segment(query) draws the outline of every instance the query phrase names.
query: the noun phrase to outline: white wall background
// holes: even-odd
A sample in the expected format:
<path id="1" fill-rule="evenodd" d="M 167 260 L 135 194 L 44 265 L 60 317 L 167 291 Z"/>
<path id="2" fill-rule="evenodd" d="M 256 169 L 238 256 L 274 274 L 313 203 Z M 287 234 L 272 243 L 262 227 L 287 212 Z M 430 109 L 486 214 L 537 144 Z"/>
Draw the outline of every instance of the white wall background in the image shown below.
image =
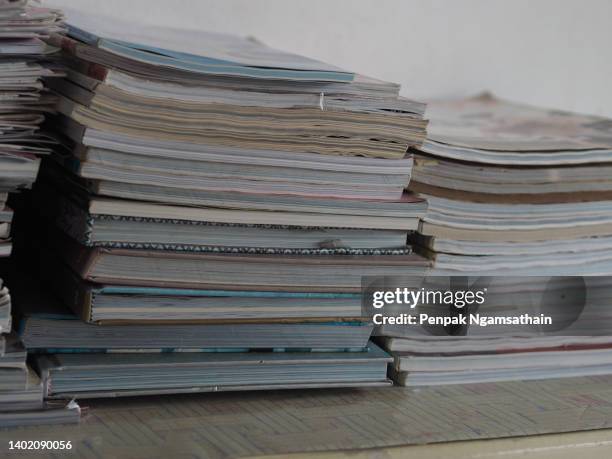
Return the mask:
<path id="1" fill-rule="evenodd" d="M 239 0 L 48 0 L 47 4 L 66 6 L 134 21 L 135 27 L 140 23 L 161 24 L 254 36 L 271 46 L 326 61 L 341 67 L 383 79 L 402 83 L 402 95 L 426 101 L 434 98 L 468 96 L 486 89 L 501 97 L 544 106 L 602 115 L 612 116 L 612 0 Z"/>

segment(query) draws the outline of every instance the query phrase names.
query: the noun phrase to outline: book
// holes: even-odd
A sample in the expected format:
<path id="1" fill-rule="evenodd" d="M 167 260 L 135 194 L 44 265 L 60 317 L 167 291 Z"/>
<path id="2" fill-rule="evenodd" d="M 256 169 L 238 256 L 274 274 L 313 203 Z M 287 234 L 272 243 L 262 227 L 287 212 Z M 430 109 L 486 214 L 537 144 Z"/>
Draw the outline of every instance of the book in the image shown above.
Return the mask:
<path id="1" fill-rule="evenodd" d="M 44 407 L 42 382 L 36 373 L 32 369 L 28 367 L 27 372 L 27 379 L 25 387 L 17 390 L 0 390 L 0 416 L 8 412 L 40 410 Z M 0 426 L 4 425 L 2 420 L 0 420 Z"/>
<path id="2" fill-rule="evenodd" d="M 261 97 L 256 93 L 272 93 L 280 95 L 281 99 L 286 95 L 297 92 L 320 96 L 320 94 L 360 96 L 375 98 L 391 98 L 399 96 L 400 85 L 392 82 L 384 81 L 356 73 L 352 81 L 307 81 L 280 79 L 251 78 L 234 76 L 230 78 L 220 75 L 209 74 L 204 78 L 192 73 L 167 73 L 160 77 L 159 69 L 151 69 L 148 75 L 94 62 L 87 57 L 87 47 L 77 40 L 65 35 L 54 34 L 46 40 L 63 51 L 63 62 L 67 70 L 66 78 L 60 82 L 51 82 L 61 84 L 62 92 L 67 92 L 80 100 L 87 101 L 91 94 L 101 83 L 122 90 L 145 94 L 169 94 L 196 96 L 211 93 L 231 98 L 231 94 L 224 91 L 249 89 L 248 93 L 240 93 L 249 101 L 251 91 L 257 100 Z M 412 100 L 414 113 L 425 113 L 425 104 Z"/>
<path id="3" fill-rule="evenodd" d="M 86 398 L 127 396 L 151 394 L 240 390 L 269 390 L 299 388 L 330 387 L 383 386 L 388 385 L 386 375 L 389 356 L 374 344 L 370 344 L 365 352 L 337 353 L 209 353 L 112 354 L 64 354 L 42 355 L 36 357 L 35 364 L 43 379 L 46 398 Z"/>
<path id="4" fill-rule="evenodd" d="M 313 221 L 319 222 L 319 226 L 356 227 L 363 227 L 377 229 L 401 229 L 414 230 L 418 225 L 414 214 L 421 214 L 424 204 L 414 205 L 415 199 L 407 193 L 397 200 L 358 200 L 322 199 L 276 195 L 265 196 L 253 194 L 227 192 L 221 193 L 186 190 L 175 188 L 163 188 L 154 186 L 108 181 L 97 181 L 91 184 L 91 190 L 96 194 L 104 196 L 130 200 L 149 201 L 166 204 L 175 204 L 183 206 L 195 206 L 218 207 L 251 211 L 287 212 L 312 213 Z M 330 224 L 333 220 L 326 214 L 340 214 L 345 222 L 344 225 L 340 223 Z M 413 213 L 406 216 L 405 212 Z"/>
<path id="5" fill-rule="evenodd" d="M 80 423 L 81 413 L 81 409 L 77 402 L 73 400 L 65 404 L 61 403 L 50 404 L 46 407 L 41 409 L 10 411 L 4 411 L 0 412 L 0 427 L 34 426 L 41 425 L 53 425 L 76 424 Z"/>
<path id="6" fill-rule="evenodd" d="M 26 369 L 26 359 L 27 355 L 26 350 L 20 340 L 15 333 L 8 333 L 4 335 L 4 346 L 2 354 L 0 356 L 0 368 L 15 368 Z"/>
<path id="7" fill-rule="evenodd" d="M 411 387 L 445 385 L 465 385 L 512 381 L 549 380 L 547 379 L 584 377 L 589 376 L 593 377 L 607 375 L 612 372 L 612 365 L 607 364 L 576 367 L 566 366 L 548 368 L 543 367 L 512 369 L 476 370 L 469 370 L 454 372 L 442 372 L 428 373 L 392 372 L 394 381 L 403 386 Z"/>
<path id="8" fill-rule="evenodd" d="M 71 314 L 31 314 L 22 319 L 20 336 L 30 353 L 139 353 L 184 352 L 246 352 L 252 349 L 290 352 L 307 350 L 312 352 L 347 351 L 360 351 L 366 348 L 373 326 L 365 322 L 285 323 L 278 322 L 195 324 L 173 324 L 167 320 L 156 322 L 149 319 L 139 320 L 120 319 L 118 324 L 103 321 L 101 325 L 88 324 Z"/>
<path id="9" fill-rule="evenodd" d="M 423 275 L 429 264 L 421 257 L 415 255 L 361 256 L 340 255 L 330 256 L 321 255 L 299 256 L 221 254 L 115 249 L 87 248 L 57 231 L 53 250 L 77 273 L 85 280 L 98 283 L 115 283 L 121 285 L 193 288 L 250 290 L 342 292 L 360 292 L 362 276 L 389 275 Z"/>
<path id="10" fill-rule="evenodd" d="M 206 32 L 199 30 L 178 29 L 140 24 L 136 31 L 130 23 L 98 14 L 94 16 L 82 13 L 75 9 L 63 9 L 68 18 L 68 33 L 90 48 L 89 55 L 112 62 L 119 67 L 126 61 L 140 64 L 145 68 L 163 69 L 168 71 L 256 78 L 325 81 L 351 81 L 354 77 L 353 73 L 344 71 L 328 64 L 304 57 L 270 48 L 257 41 L 225 34 Z"/>
<path id="11" fill-rule="evenodd" d="M 392 336 L 393 332 L 380 339 L 384 348 L 391 352 L 400 354 L 423 355 L 432 355 L 436 356 L 488 353 L 494 355 L 498 353 L 513 352 L 525 352 L 539 350 L 586 349 L 609 348 L 612 344 L 612 338 L 605 336 L 569 336 L 557 335 L 527 336 L 498 336 L 494 334 L 482 335 L 471 335 L 469 339 L 450 335 L 444 336 L 424 335 L 404 336 Z"/>
<path id="12" fill-rule="evenodd" d="M 258 322 L 349 321 L 362 320 L 361 297 L 356 293 L 337 293 L 276 291 L 262 290 L 256 291 L 215 290 L 111 285 L 104 285 L 86 282 L 76 277 L 66 266 L 55 264 L 45 260 L 45 266 L 54 267 L 56 272 L 48 276 L 52 288 L 65 303 L 86 322 L 101 323 L 187 323 Z M 26 306 L 20 305 L 21 311 Z"/>

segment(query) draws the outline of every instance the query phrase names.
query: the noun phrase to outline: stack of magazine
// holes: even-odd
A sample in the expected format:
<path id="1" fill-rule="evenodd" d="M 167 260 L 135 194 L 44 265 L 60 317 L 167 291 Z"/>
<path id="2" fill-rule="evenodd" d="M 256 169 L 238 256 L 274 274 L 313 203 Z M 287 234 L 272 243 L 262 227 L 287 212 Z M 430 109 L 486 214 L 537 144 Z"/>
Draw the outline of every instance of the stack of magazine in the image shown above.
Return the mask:
<path id="1" fill-rule="evenodd" d="M 41 39 L 61 30 L 62 16 L 59 11 L 29 5 L 26 0 L 14 1 L 0 0 L 0 257 L 8 257 L 11 253 L 12 245 L 10 236 L 13 211 L 6 205 L 8 193 L 31 187 L 37 176 L 40 160 L 37 155 L 49 153 L 50 139 L 38 131 L 46 113 L 52 112 L 57 99 L 44 88 L 42 79 L 46 77 L 56 77 L 60 75 L 47 60 L 47 54 L 54 51 Z M 79 405 L 71 404 L 64 409 L 52 409 L 43 405 L 43 387 L 39 378 L 26 363 L 26 351 L 16 334 L 11 333 L 11 295 L 0 278 L 0 427 L 18 425 L 75 422 L 79 420 Z"/>
<path id="2" fill-rule="evenodd" d="M 55 10 L 28 6 L 27 1 L 10 1 L 2 0 L 0 4 L 0 201 L 0 256 L 8 256 L 11 252 L 10 230 L 13 212 L 6 204 L 9 192 L 30 187 L 36 178 L 40 163 L 38 155 L 49 153 L 51 140 L 39 131 L 46 114 L 53 111 L 58 99 L 43 86 L 43 78 L 61 76 L 48 61 L 47 55 L 54 50 L 43 42 L 42 38 L 50 34 L 61 30 L 62 14 Z"/>
<path id="3" fill-rule="evenodd" d="M 612 120 L 543 109 L 502 101 L 486 94 L 472 99 L 431 104 L 427 110 L 431 120 L 428 139 L 415 155 L 414 175 L 410 188 L 428 200 L 429 209 L 420 226 L 417 243 L 429 257 L 434 258 L 436 271 L 446 274 L 485 271 L 489 274 L 554 275 L 599 275 L 612 273 Z"/>
<path id="4" fill-rule="evenodd" d="M 14 333 L 0 335 L 0 427 L 45 424 L 56 424 L 75 423 L 79 421 L 81 414 L 80 406 L 75 402 L 56 401 L 47 403 L 43 400 L 44 389 L 41 380 L 35 371 L 26 363 L 27 353 L 19 337 Z M 0 302 L 5 303 L 11 301 L 5 287 L 0 292 Z"/>
<path id="5" fill-rule="evenodd" d="M 62 48 L 68 78 L 52 82 L 61 113 L 54 121 L 63 146 L 43 167 L 33 198 L 50 230 L 39 252 L 46 279 L 61 299 L 79 318 L 35 310 L 24 319 L 24 339 L 28 348 L 39 352 L 35 365 L 46 384 L 46 397 L 91 397 L 173 392 L 385 385 L 388 355 L 368 340 L 373 326 L 361 311 L 360 292 L 362 275 L 422 274 L 429 262 L 411 252 L 406 239 L 426 210 L 425 201 L 403 191 L 411 176 L 412 158 L 407 149 L 419 146 L 425 137 L 424 105 L 398 96 L 399 86 L 358 75 L 306 58 L 274 50 L 252 40 L 194 31 L 139 27 L 137 34 L 129 24 L 67 13 L 69 33 L 52 35 L 48 43 Z"/>
<path id="6" fill-rule="evenodd" d="M 514 380 L 547 379 L 567 377 L 607 375 L 612 374 L 612 312 L 609 306 L 612 297 L 611 278 L 607 276 L 589 276 L 584 278 L 572 276 L 470 276 L 470 291 L 484 291 L 484 304 L 451 311 L 448 305 L 419 303 L 415 309 L 407 312 L 438 317 L 466 317 L 463 325 L 445 326 L 422 322 L 411 325 L 385 325 L 379 330 L 383 347 L 394 355 L 393 376 L 399 384 L 410 386 L 481 383 Z M 448 277 L 432 276 L 423 285 L 444 285 Z"/>
<path id="7" fill-rule="evenodd" d="M 427 141 L 415 153 L 415 165 L 410 188 L 428 201 L 428 210 L 412 240 L 419 251 L 433 260 L 432 275 L 464 276 L 472 282 L 489 282 L 485 276 L 494 276 L 493 281 L 505 280 L 508 284 L 501 297 L 480 307 L 477 313 L 500 317 L 518 310 L 551 316 L 551 325 L 514 329 L 505 325 L 483 327 L 472 324 L 462 330 L 438 329 L 434 332 L 427 327 L 404 327 L 384 330 L 383 346 L 395 355 L 394 377 L 401 384 L 413 386 L 439 384 L 461 384 L 519 379 L 539 379 L 612 373 L 612 317 L 609 312 L 612 263 L 612 120 L 544 109 L 506 102 L 485 94 L 465 100 L 432 103 L 428 110 L 431 122 Z M 571 320 L 559 316 L 567 313 L 563 304 L 569 300 L 577 302 L 570 307 Z"/>

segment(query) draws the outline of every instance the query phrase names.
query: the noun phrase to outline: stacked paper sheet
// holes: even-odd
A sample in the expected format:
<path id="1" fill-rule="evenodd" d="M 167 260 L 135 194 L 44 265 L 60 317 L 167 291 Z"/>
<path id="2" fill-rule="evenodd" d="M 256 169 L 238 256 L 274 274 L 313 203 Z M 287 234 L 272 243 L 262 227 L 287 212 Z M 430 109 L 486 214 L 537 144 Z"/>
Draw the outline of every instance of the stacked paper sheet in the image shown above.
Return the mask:
<path id="1" fill-rule="evenodd" d="M 425 137 L 424 105 L 398 96 L 399 86 L 360 76 L 314 60 L 274 50 L 252 40 L 195 31 L 137 27 L 95 16 L 90 18 L 68 12 L 68 35 L 54 34 L 47 42 L 62 49 L 68 78 L 52 82 L 60 113 L 53 121 L 63 145 L 44 166 L 34 193 L 35 206 L 50 229 L 37 254 L 46 279 L 62 302 L 51 318 L 41 306 L 24 314 L 23 339 L 37 356 L 37 367 L 47 380 L 48 395 L 94 396 L 174 391 L 353 386 L 388 384 L 385 368 L 388 356 L 368 341 L 373 326 L 361 310 L 360 293 L 362 275 L 423 274 L 429 263 L 411 251 L 406 238 L 426 209 L 425 201 L 405 192 L 413 168 L 409 147 L 419 146 Z M 74 382 L 94 373 L 100 384 L 60 385 L 64 374 Z M 60 355 L 74 351 L 104 354 L 88 357 Z M 131 371 L 142 363 L 142 379 L 132 378 Z M 183 370 L 187 375 L 175 384 L 168 382 Z M 201 379 L 211 371 L 220 372 L 217 379 Z M 80 318 L 64 314 L 67 306 Z"/>

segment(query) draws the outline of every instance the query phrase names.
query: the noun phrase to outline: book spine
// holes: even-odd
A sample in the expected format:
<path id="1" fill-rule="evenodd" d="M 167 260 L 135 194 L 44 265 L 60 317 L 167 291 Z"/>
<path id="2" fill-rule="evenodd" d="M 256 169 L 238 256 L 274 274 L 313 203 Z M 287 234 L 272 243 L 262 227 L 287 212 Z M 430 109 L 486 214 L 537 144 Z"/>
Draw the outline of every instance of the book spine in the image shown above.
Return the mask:
<path id="1" fill-rule="evenodd" d="M 410 255 L 412 251 L 411 247 L 402 247 L 386 249 L 352 248 L 290 248 L 235 246 L 202 245 L 194 244 L 175 243 L 100 241 L 91 241 L 91 229 L 95 223 L 95 219 L 89 219 L 89 232 L 82 232 L 76 233 L 84 244 L 90 246 L 113 249 L 140 250 L 154 250 L 180 252 L 220 254 L 275 255 L 310 256 L 348 255 L 353 256 L 391 256 Z"/>
<path id="2" fill-rule="evenodd" d="M 48 247 L 52 247 L 52 251 L 72 269 L 76 273 L 83 279 L 87 280 L 91 280 L 90 274 L 93 270 L 99 257 L 105 249 L 89 248 L 80 244 L 57 228 L 52 228 L 49 232 L 49 242 Z"/>
<path id="3" fill-rule="evenodd" d="M 57 191 L 54 187 L 41 180 L 34 189 L 33 196 L 38 208 L 40 218 L 46 222 L 60 228 L 67 234 L 82 244 L 87 246 L 91 245 L 91 238 L 93 219 L 85 209 L 74 200 L 62 193 Z"/>
<path id="4" fill-rule="evenodd" d="M 85 322 L 90 322 L 92 313 L 92 301 L 93 293 L 92 286 L 81 280 L 64 262 L 60 260 L 49 249 L 43 248 L 40 251 L 40 260 L 39 264 L 47 282 L 51 288 L 62 301 L 68 306 Z"/>
<path id="5" fill-rule="evenodd" d="M 73 310 L 84 322 L 93 323 L 93 306 L 95 295 L 92 288 L 81 283 L 73 290 L 73 302 L 71 306 Z"/>
<path id="6" fill-rule="evenodd" d="M 58 363 L 54 355 L 44 355 L 34 359 L 33 358 L 32 363 L 33 368 L 38 374 L 40 378 L 43 390 L 43 398 L 47 398 L 52 393 L 51 382 L 50 368 L 58 364 Z"/>
<path id="7" fill-rule="evenodd" d="M 80 60 L 83 56 L 81 51 L 84 45 L 75 40 L 64 35 L 56 34 L 52 34 L 46 41 L 51 45 L 60 48 L 65 53 L 74 58 L 79 58 L 79 71 L 89 77 L 102 82 L 106 81 L 108 74 L 108 69 L 102 65 L 93 62 Z"/>
<path id="8" fill-rule="evenodd" d="M 91 104 L 94 97 L 94 93 L 66 80 L 50 81 L 47 86 L 59 94 L 77 103 L 86 107 L 90 107 Z"/>
<path id="9" fill-rule="evenodd" d="M 57 105 L 57 112 L 67 118 L 71 118 L 72 119 L 74 115 L 78 108 L 78 105 L 71 99 L 65 96 L 61 95 L 60 94 Z"/>
<path id="10" fill-rule="evenodd" d="M 64 135 L 69 139 L 76 143 L 82 143 L 82 141 L 86 131 L 86 127 L 77 122 L 73 120 L 68 116 L 66 116 L 59 114 L 54 117 L 54 126 L 58 132 Z"/>

